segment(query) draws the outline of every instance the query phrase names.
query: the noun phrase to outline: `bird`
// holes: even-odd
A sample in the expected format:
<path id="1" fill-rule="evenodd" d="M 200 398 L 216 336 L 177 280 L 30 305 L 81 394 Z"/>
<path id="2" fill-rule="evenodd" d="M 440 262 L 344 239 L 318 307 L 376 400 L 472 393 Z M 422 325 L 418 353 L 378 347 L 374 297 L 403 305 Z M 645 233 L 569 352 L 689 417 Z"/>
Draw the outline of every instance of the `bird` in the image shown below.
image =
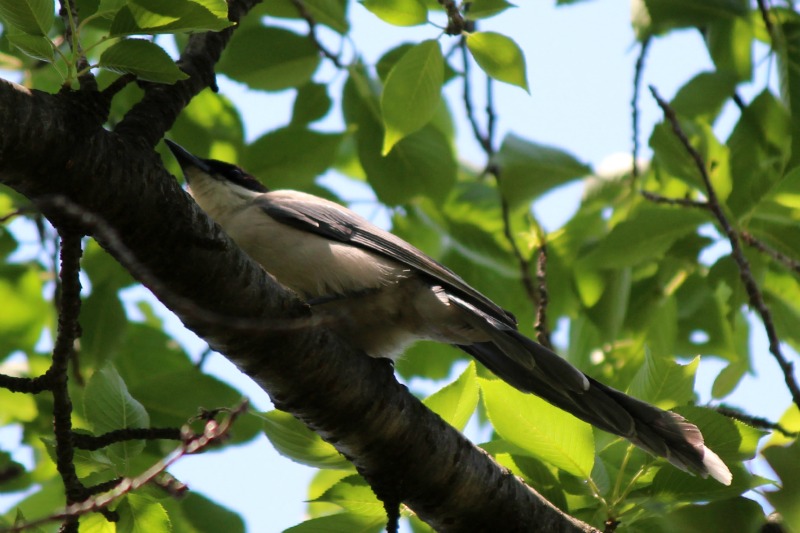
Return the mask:
<path id="1" fill-rule="evenodd" d="M 533 394 L 599 428 L 624 438 L 653 455 L 662 457 L 681 470 L 730 485 L 733 475 L 719 456 L 706 446 L 700 430 L 677 413 L 660 409 L 595 380 L 546 347 L 519 333 L 515 317 L 465 282 L 461 277 L 412 245 L 339 204 L 317 196 L 294 190 L 269 190 L 259 180 L 235 164 L 196 156 L 171 140 L 164 139 L 183 171 L 191 197 L 248 255 L 309 305 L 313 315 L 341 338 L 371 357 L 397 359 L 410 344 L 423 339 L 451 344 L 466 352 L 511 386 L 523 392 Z"/>

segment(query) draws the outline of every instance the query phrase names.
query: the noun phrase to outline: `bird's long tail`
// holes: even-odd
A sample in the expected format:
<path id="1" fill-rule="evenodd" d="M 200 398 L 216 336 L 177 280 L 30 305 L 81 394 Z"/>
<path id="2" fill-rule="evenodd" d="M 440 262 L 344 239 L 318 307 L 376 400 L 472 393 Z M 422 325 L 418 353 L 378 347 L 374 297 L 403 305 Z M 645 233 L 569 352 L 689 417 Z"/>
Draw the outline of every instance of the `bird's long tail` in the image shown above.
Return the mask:
<path id="1" fill-rule="evenodd" d="M 561 357 L 514 330 L 490 320 L 481 320 L 479 326 L 490 336 L 491 341 L 458 346 L 478 360 L 499 377 L 521 391 L 535 394 L 556 406 L 599 428 L 622 437 L 656 456 L 664 457 L 678 468 L 705 477 L 709 475 L 726 485 L 730 485 L 733 474 L 716 454 L 705 446 L 703 437 L 698 428 L 676 413 L 663 410 L 603 384 L 584 374 Z"/>

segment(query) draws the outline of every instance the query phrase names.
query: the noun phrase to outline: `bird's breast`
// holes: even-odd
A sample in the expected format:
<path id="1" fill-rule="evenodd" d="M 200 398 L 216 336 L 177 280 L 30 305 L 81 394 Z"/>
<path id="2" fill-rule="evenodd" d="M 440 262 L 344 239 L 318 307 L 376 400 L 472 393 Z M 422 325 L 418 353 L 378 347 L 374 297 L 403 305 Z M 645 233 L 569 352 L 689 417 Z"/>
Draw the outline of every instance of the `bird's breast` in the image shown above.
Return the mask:
<path id="1" fill-rule="evenodd" d="M 248 210 L 261 210 L 256 206 L 251 206 L 240 212 L 231 214 L 228 219 L 219 221 L 236 243 L 280 282 L 308 299 L 345 294 L 383 287 L 395 283 L 407 277 L 409 271 L 399 263 L 362 249 L 343 243 L 330 240 L 310 232 L 302 231 L 276 221 L 262 212 L 248 214 Z"/>

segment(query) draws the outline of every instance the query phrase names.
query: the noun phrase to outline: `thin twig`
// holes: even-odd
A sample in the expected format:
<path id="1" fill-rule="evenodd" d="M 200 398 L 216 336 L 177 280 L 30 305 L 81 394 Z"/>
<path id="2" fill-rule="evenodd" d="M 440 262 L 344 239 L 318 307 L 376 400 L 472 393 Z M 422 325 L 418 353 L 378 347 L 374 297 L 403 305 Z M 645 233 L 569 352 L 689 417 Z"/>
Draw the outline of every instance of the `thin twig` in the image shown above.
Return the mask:
<path id="1" fill-rule="evenodd" d="M 81 433 L 73 433 L 72 440 L 75 447 L 89 451 L 97 450 L 116 443 L 134 440 L 181 440 L 181 430 L 177 428 L 126 428 L 114 430 L 97 436 L 89 435 Z"/>
<path id="2" fill-rule="evenodd" d="M 472 103 L 470 71 L 470 60 L 466 44 L 466 39 L 462 38 L 460 42 L 460 46 L 462 54 L 464 84 L 463 95 L 463 99 L 467 116 L 473 131 L 473 135 L 488 157 L 491 158 L 494 154 L 494 149 L 488 135 L 482 132 L 477 120 Z"/>
<path id="3" fill-rule="evenodd" d="M 642 42 L 640 47 L 640 51 L 636 61 L 635 66 L 633 85 L 633 94 L 631 102 L 632 128 L 632 139 L 633 143 L 632 150 L 632 183 L 635 188 L 639 175 L 638 161 L 639 145 L 639 108 L 638 104 L 645 58 L 652 38 L 648 35 Z"/>
<path id="4" fill-rule="evenodd" d="M 208 420 L 205 425 L 203 433 L 199 435 L 192 433 L 187 426 L 183 428 L 182 443 L 168 456 L 154 465 L 138 476 L 109 482 L 114 488 L 107 492 L 88 498 L 82 502 L 69 505 L 62 511 L 37 520 L 16 524 L 5 530 L 7 533 L 20 532 L 50 522 L 62 520 L 69 520 L 77 522 L 78 517 L 92 512 L 100 512 L 124 495 L 137 489 L 148 483 L 152 482 L 172 465 L 184 456 L 201 452 L 210 446 L 227 438 L 231 428 L 236 419 L 247 410 L 248 403 L 245 399 L 235 408 L 228 411 L 230 415 L 220 422 L 213 420 Z"/>
<path id="5" fill-rule="evenodd" d="M 693 147 L 681 127 L 674 111 L 666 101 L 662 99 L 654 87 L 650 85 L 650 90 L 671 126 L 673 131 L 693 160 L 700 174 L 705 187 L 708 199 L 709 209 L 714 215 L 731 245 L 731 254 L 738 267 L 740 276 L 749 298 L 750 302 L 762 319 L 769 341 L 769 349 L 781 368 L 787 386 L 792 396 L 794 402 L 800 409 L 800 388 L 794 376 L 793 364 L 787 360 L 782 352 L 780 342 L 774 324 L 771 312 L 766 304 L 762 293 L 751 271 L 749 262 L 743 253 L 739 236 L 730 223 L 720 203 L 701 154 Z"/>
<path id="6" fill-rule="evenodd" d="M 549 297 L 546 278 L 547 269 L 548 251 L 547 245 L 543 235 L 540 235 L 540 245 L 537 258 L 536 279 L 536 287 L 538 294 L 538 300 L 536 321 L 534 325 L 537 335 L 537 339 L 539 343 L 548 348 L 552 349 L 552 344 L 549 329 L 547 323 L 547 308 L 549 301 Z"/>
<path id="7" fill-rule="evenodd" d="M 760 241 L 747 231 L 741 231 L 740 235 L 743 241 L 747 244 L 771 257 L 785 266 L 799 274 L 800 274 L 800 261 L 794 259 Z"/>
<path id="8" fill-rule="evenodd" d="M 509 203 L 503 195 L 500 185 L 501 179 L 501 169 L 493 160 L 496 152 L 493 142 L 496 129 L 496 114 L 494 106 L 494 97 L 493 84 L 490 78 L 487 82 L 487 101 L 485 109 L 487 116 L 487 133 L 482 132 L 475 113 L 472 101 L 470 71 L 470 60 L 466 45 L 466 40 L 462 38 L 460 44 L 462 53 L 464 84 L 463 95 L 465 110 L 475 138 L 485 153 L 489 162 L 483 173 L 492 175 L 496 182 L 500 197 L 500 203 L 504 237 L 510 245 L 518 266 L 521 280 L 527 296 L 536 309 L 537 318 L 535 326 L 537 333 L 537 337 L 544 346 L 551 348 L 549 331 L 546 320 L 546 306 L 548 301 L 546 283 L 544 275 L 535 284 L 531 275 L 531 261 L 524 257 L 511 231 L 510 210 Z"/>
<path id="9" fill-rule="evenodd" d="M 800 436 L 800 432 L 792 431 L 788 430 L 779 423 L 771 421 L 765 418 L 754 416 L 743 412 L 737 408 L 723 405 L 712 408 L 721 414 L 739 421 L 756 428 L 771 431 L 777 431 L 788 438 L 796 438 Z"/>
<path id="10" fill-rule="evenodd" d="M 639 192 L 647 199 L 655 203 L 658 203 L 686 207 L 705 209 L 710 209 L 709 202 L 693 200 L 689 198 L 676 198 L 666 197 L 650 191 L 643 190 Z"/>
<path id="11" fill-rule="evenodd" d="M 311 14 L 303 0 L 290 0 L 297 10 L 299 15 L 305 20 L 309 28 L 308 37 L 322 54 L 332 62 L 337 68 L 341 69 L 345 68 L 340 59 L 337 55 L 333 53 L 324 46 L 318 38 L 316 30 L 317 23 L 312 14 Z"/>
<path id="12" fill-rule="evenodd" d="M 767 3 L 767 0 L 757 0 L 757 4 L 766 28 L 771 38 L 774 42 L 775 34 L 775 29 L 771 19 L 770 12 L 770 8 Z"/>

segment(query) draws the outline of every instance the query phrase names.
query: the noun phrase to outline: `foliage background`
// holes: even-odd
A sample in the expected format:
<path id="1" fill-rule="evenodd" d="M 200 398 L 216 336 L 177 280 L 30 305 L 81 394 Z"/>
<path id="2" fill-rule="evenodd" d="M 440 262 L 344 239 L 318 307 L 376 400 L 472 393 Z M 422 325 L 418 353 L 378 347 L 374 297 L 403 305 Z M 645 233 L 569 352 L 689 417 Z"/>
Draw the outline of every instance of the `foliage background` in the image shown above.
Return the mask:
<path id="1" fill-rule="evenodd" d="M 526 53 L 532 95 L 528 99 L 521 90 L 496 84 L 495 102 L 499 121 L 499 140 L 507 131 L 568 150 L 599 172 L 606 155 L 629 151 L 630 100 L 632 67 L 637 52 L 632 34 L 628 29 L 628 8 L 615 2 L 591 2 L 562 7 L 552 13 L 530 3 L 488 21 L 480 28 L 495 29 L 516 38 Z M 271 168 L 262 159 L 264 151 L 254 150 L 241 153 L 235 114 L 215 114 L 224 108 L 217 99 L 207 95 L 188 115 L 197 123 L 177 123 L 174 137 L 200 153 L 205 149 L 215 158 L 238 159 L 260 177 L 280 179 L 286 175 L 286 167 Z M 254 489 L 238 482 L 247 476 L 232 476 L 234 488 L 222 488 L 218 474 L 222 470 L 211 467 L 210 457 L 192 457 L 174 471 L 180 478 L 192 480 L 199 470 L 211 471 L 208 493 L 221 492 L 214 498 L 242 511 L 249 497 L 267 515 L 260 519 L 246 512 L 254 530 L 262 530 L 265 523 L 275 526 L 275 511 L 286 507 L 282 500 L 262 493 L 262 479 L 277 478 L 276 491 L 293 502 L 304 496 L 288 497 L 286 481 L 295 474 L 276 473 L 272 466 L 277 462 L 264 459 L 264 442 L 256 444 L 257 457 L 246 459 L 241 448 L 230 451 L 252 476 L 252 464 L 270 464 Z M 656 38 L 646 62 L 645 83 L 654 83 L 662 94 L 670 97 L 698 71 L 713 68 L 711 61 L 701 53 L 703 44 L 695 30 L 674 30 L 665 39 Z M 111 323 L 105 339 L 84 335 L 83 351 L 91 357 L 92 350 L 123 350 L 121 329 L 140 339 L 137 326 L 116 326 L 115 318 L 105 314 L 109 308 L 117 309 L 116 319 L 121 317 L 121 307 L 114 303 L 117 288 L 125 283 L 105 273 L 114 269 L 100 259 L 93 276 L 90 254 L 84 267 L 93 283 L 85 311 L 90 318 L 93 306 Z M 259 138 L 261 132 L 289 122 L 293 92 L 265 95 L 244 90 L 220 79 L 222 93 L 241 101 L 248 142 Z M 396 29 L 380 21 L 357 5 L 350 6 L 353 28 L 371 28 L 360 37 L 355 33 L 355 46 L 372 65 L 394 41 L 416 41 L 437 36 L 436 28 Z M 790 404 L 777 375 L 760 376 L 765 385 L 758 394 L 746 393 L 737 403 L 749 413 L 777 419 Z M 548 230 L 556 230 L 570 215 L 562 206 L 574 201 L 587 184 L 583 181 L 564 191 L 537 200 L 534 211 Z M 764 43 L 755 49 L 756 75 L 752 83 L 742 82 L 738 89 L 748 103 L 770 82 L 776 95 L 779 67 Z M 484 162 L 459 107 L 461 99 L 459 83 L 450 83 L 446 89 L 455 115 L 459 156 L 479 168 Z M 647 94 L 642 95 L 642 156 L 649 157 L 646 141 L 661 114 Z M 697 91 L 691 103 L 700 109 L 693 116 L 697 122 L 711 122 L 716 116 L 717 100 L 705 98 L 709 91 Z M 576 338 L 575 325 L 568 332 L 564 321 L 557 337 L 572 355 L 589 352 L 579 348 L 597 344 L 597 340 Z M 395 225 L 402 225 L 413 209 L 384 210 L 369 202 L 356 206 L 387 224 L 393 215 Z M 438 240 L 414 225 L 400 232 L 435 254 Z M 724 141 L 738 118 L 729 100 L 714 129 Z M 363 186 L 347 184 L 350 188 L 342 188 L 342 180 L 329 175 L 316 183 L 329 184 L 346 199 L 369 192 Z M 498 261 L 504 269 L 515 268 L 500 252 L 502 238 L 486 247 L 476 238 L 474 249 Z M 720 369 L 720 364 L 700 365 L 701 380 L 697 387 L 703 401 L 708 399 L 709 384 Z M 552 316 L 571 313 L 575 302 L 558 301 L 565 293 L 551 287 Z M 338 93 L 344 78 L 327 64 L 316 74 L 321 81 L 333 80 L 331 94 Z M 405 372 L 444 377 L 450 369 L 448 365 L 431 363 Z M 517 308 L 528 308 L 504 290 L 496 298 L 531 323 L 531 318 Z M 697 352 L 719 355 L 720 346 L 686 346 L 673 350 L 687 357 Z M 772 365 L 761 342 L 755 344 L 752 358 L 767 370 Z M 233 137 L 232 143 L 203 144 L 209 141 L 190 129 L 200 127 L 218 138 Z M 467 277 L 472 263 L 456 256 L 447 262 Z M 341 132 L 341 123 L 334 116 L 315 129 Z M 291 185 L 302 179 L 308 188 L 315 173 L 304 168 L 303 175 L 287 179 Z M 726 251 L 723 244 L 704 258 L 710 263 Z M 748 23 L 758 27 L 758 14 L 752 5 Z M 674 183 L 667 187 L 673 197 L 684 191 Z M 156 326 L 156 318 L 145 307 L 143 317 Z M 719 2 L 722 11 L 742 2 Z M 109 278 L 108 291 L 104 294 L 99 279 Z M 797 251 L 790 240 L 782 241 L 788 252 Z M 197 354 L 199 345 L 179 336 Z M 496 234 L 497 220 L 486 219 L 486 223 Z M 295 23 L 288 26 L 303 34 L 303 24 Z M 622 58 L 622 64 L 609 61 L 609 57 Z M 518 286 L 509 285 L 511 292 L 521 293 Z M 478 102 L 483 95 L 475 82 Z M 265 398 L 251 389 L 247 395 Z M 158 40 L 169 48 L 168 37 Z M 137 300 L 140 294 L 134 293 L 127 301 Z M 635 369 L 629 369 L 626 374 L 628 382 Z M 686 341 L 694 328 L 683 332 Z M 146 391 L 132 393 L 138 400 Z M 739 338 L 737 349 L 747 345 Z M 221 363 L 215 358 L 210 369 Z M 647 229 L 638 237 L 648 238 Z M 793 320 L 790 311 L 783 318 Z"/>

